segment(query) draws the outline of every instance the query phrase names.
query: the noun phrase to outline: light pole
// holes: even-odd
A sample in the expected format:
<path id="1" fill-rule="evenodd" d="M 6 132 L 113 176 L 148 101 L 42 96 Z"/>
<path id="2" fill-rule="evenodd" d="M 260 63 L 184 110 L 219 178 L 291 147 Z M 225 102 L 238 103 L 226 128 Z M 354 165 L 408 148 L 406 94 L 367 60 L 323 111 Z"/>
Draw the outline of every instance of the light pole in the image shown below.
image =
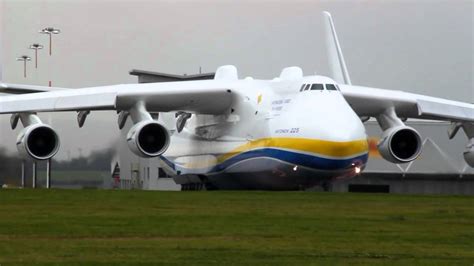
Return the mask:
<path id="1" fill-rule="evenodd" d="M 35 68 L 39 67 L 38 66 L 38 50 L 45 48 L 43 46 L 43 45 L 36 43 L 35 43 L 31 45 L 30 44 L 29 49 L 31 49 L 35 50 Z"/>
<path id="2" fill-rule="evenodd" d="M 17 61 L 23 61 L 24 63 L 24 78 L 26 78 L 26 65 L 27 61 L 31 61 L 31 58 L 30 57 L 26 55 L 23 55 L 19 57 L 18 56 Z"/>
<path id="3" fill-rule="evenodd" d="M 44 34 L 48 34 L 49 36 L 49 51 L 50 57 L 52 54 L 52 34 L 59 34 L 61 31 L 52 27 L 48 27 L 39 31 L 39 33 Z"/>

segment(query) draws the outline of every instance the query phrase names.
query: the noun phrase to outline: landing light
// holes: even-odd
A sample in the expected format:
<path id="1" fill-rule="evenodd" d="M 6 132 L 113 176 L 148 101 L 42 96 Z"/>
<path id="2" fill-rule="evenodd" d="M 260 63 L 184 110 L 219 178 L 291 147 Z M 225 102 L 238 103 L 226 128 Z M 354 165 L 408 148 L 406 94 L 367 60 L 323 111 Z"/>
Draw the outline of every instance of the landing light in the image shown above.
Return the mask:
<path id="1" fill-rule="evenodd" d="M 293 171 L 297 171 L 298 167 L 296 164 L 293 168 Z"/>
<path id="2" fill-rule="evenodd" d="M 355 167 L 354 170 L 356 174 L 359 174 L 361 172 L 361 168 L 359 167 Z"/>

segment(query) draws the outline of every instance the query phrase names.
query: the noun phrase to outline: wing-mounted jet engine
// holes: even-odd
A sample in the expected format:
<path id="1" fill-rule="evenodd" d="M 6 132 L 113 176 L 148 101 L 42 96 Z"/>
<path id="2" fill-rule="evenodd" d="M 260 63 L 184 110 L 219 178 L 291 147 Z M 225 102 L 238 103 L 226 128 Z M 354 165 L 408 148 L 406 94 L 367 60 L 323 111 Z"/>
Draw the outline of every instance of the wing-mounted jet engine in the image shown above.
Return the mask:
<path id="1" fill-rule="evenodd" d="M 169 131 L 162 125 L 152 118 L 151 114 L 146 110 L 144 102 L 139 101 L 128 112 L 122 112 L 119 116 L 119 127 L 122 128 L 125 123 L 126 118 L 130 116 L 134 124 L 134 125 L 129 131 L 126 138 L 130 150 L 137 155 L 145 158 L 156 157 L 164 153 L 169 148 L 170 140 Z"/>
<path id="2" fill-rule="evenodd" d="M 380 142 L 378 144 L 378 150 L 384 159 L 393 163 L 406 163 L 415 160 L 421 152 L 422 148 L 422 142 L 420 134 L 413 128 L 405 125 L 400 118 L 397 117 L 394 108 L 390 108 L 376 118 L 383 132 Z"/>
<path id="3" fill-rule="evenodd" d="M 469 141 L 463 154 L 466 162 L 469 166 L 474 168 L 474 137 L 471 137 Z"/>
<path id="4" fill-rule="evenodd" d="M 464 158 L 466 162 L 469 166 L 474 168 L 474 123 L 464 123 L 458 122 L 456 123 L 452 123 L 451 127 L 448 131 L 448 135 L 450 139 L 454 138 L 460 128 L 462 128 L 468 138 L 469 139 L 464 152 L 463 153 Z"/>
<path id="5" fill-rule="evenodd" d="M 20 114 L 13 114 L 11 120 L 12 129 L 15 129 L 20 119 L 24 127 L 24 128 L 20 133 L 17 139 L 16 146 L 21 156 L 35 160 L 47 160 L 53 157 L 58 152 L 60 145 L 60 143 L 58 135 L 54 129 L 48 125 L 44 124 L 36 114 L 27 113 L 29 114 L 22 113 Z"/>

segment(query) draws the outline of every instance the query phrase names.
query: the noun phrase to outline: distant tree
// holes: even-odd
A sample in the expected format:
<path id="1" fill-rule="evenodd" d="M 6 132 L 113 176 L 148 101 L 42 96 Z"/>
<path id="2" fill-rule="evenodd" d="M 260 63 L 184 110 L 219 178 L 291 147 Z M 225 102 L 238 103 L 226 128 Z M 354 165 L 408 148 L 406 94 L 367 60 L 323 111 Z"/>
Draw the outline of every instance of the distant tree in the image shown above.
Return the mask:
<path id="1" fill-rule="evenodd" d="M 69 161 L 58 161 L 53 159 L 52 165 L 54 170 L 81 171 L 86 170 L 109 171 L 111 161 L 116 151 L 116 150 L 112 148 L 107 150 L 96 151 L 92 152 L 88 157 L 80 157 L 72 159 Z M 41 164 L 39 167 L 40 170 L 45 170 L 45 165 Z"/>
<path id="2" fill-rule="evenodd" d="M 20 180 L 21 174 L 21 159 L 17 157 L 13 156 L 9 156 L 4 148 L 0 148 L 0 184 L 13 184 L 18 185 Z"/>
<path id="3" fill-rule="evenodd" d="M 69 161 L 58 161 L 54 159 L 52 163 L 53 167 L 53 171 L 57 170 L 68 171 L 81 171 L 85 170 L 100 171 L 110 171 L 110 164 L 113 157 L 116 152 L 113 148 L 105 150 L 91 152 L 91 156 L 75 158 Z M 5 184 L 20 185 L 21 181 L 21 167 L 22 159 L 17 156 L 12 156 L 8 154 L 4 148 L 0 148 L 0 185 Z M 31 175 L 31 161 L 28 161 L 26 165 L 26 169 L 27 182 L 29 182 L 29 178 Z M 46 171 L 46 163 L 39 163 L 37 166 L 38 171 Z"/>

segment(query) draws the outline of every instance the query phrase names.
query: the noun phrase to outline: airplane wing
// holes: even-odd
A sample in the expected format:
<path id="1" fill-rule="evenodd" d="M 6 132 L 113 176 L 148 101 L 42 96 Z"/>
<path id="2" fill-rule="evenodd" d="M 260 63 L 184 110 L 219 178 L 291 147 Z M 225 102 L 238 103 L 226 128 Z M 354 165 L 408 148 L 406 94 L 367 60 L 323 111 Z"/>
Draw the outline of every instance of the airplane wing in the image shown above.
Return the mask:
<path id="1" fill-rule="evenodd" d="M 231 85 L 227 82 L 223 81 L 208 80 L 206 81 L 172 82 L 166 83 L 137 84 L 109 86 L 67 90 L 58 90 L 21 95 L 4 96 L 0 98 L 0 114 L 72 111 L 112 110 L 121 111 L 127 111 L 138 102 L 143 102 L 147 110 L 151 112 L 164 112 L 178 110 L 207 114 L 222 114 L 230 105 L 232 97 Z"/>
<path id="2" fill-rule="evenodd" d="M 422 119 L 441 120 L 464 123 L 469 122 L 474 122 L 474 105 L 472 104 L 432 97 L 400 91 L 388 90 L 352 85 L 338 38 L 332 17 L 329 12 L 323 12 L 323 16 L 325 24 L 326 33 L 325 37 L 328 50 L 328 57 L 331 68 L 332 76 L 339 84 L 339 86 L 346 100 L 352 107 L 357 114 L 362 117 L 377 117 L 387 110 L 393 108 L 396 116 L 404 118 L 415 118 Z M 474 99 L 469 99 L 470 101 L 474 101 Z"/>
<path id="3" fill-rule="evenodd" d="M 0 83 L 0 93 L 13 94 L 26 94 L 33 93 L 46 92 L 53 91 L 64 90 L 67 88 L 50 87 L 42 86 L 28 85 L 18 84 Z"/>
<path id="4" fill-rule="evenodd" d="M 214 80 L 119 85 L 76 89 L 57 90 L 19 95 L 0 96 L 0 114 L 11 114 L 10 121 L 11 128 L 15 129 L 20 121 L 24 128 L 20 133 L 16 143 L 18 149 L 21 155 L 36 160 L 46 160 L 51 158 L 58 152 L 60 143 L 58 134 L 50 125 L 43 124 L 37 113 L 42 112 L 64 112 L 68 111 L 77 112 L 77 120 L 79 127 L 82 127 L 90 111 L 105 110 L 118 111 L 118 127 L 122 130 L 129 116 L 134 125 L 128 132 L 126 139 L 131 151 L 137 155 L 146 158 L 157 157 L 166 151 L 170 142 L 170 134 L 169 129 L 159 123 L 151 114 L 157 112 L 180 111 L 176 115 L 176 128 L 180 129 L 192 113 L 220 115 L 225 113 L 231 105 L 234 97 L 233 90 L 239 87 L 236 69 L 232 66 L 223 66 L 218 69 Z M 26 89 L 32 89 L 28 85 Z"/>
<path id="5" fill-rule="evenodd" d="M 404 118 L 412 118 L 434 120 L 440 120 L 456 122 L 474 122 L 474 104 L 465 103 L 427 96 L 399 91 L 390 90 L 348 85 L 338 85 L 346 100 L 352 107 L 356 113 L 360 116 L 376 117 L 392 106 L 398 116 Z"/>

